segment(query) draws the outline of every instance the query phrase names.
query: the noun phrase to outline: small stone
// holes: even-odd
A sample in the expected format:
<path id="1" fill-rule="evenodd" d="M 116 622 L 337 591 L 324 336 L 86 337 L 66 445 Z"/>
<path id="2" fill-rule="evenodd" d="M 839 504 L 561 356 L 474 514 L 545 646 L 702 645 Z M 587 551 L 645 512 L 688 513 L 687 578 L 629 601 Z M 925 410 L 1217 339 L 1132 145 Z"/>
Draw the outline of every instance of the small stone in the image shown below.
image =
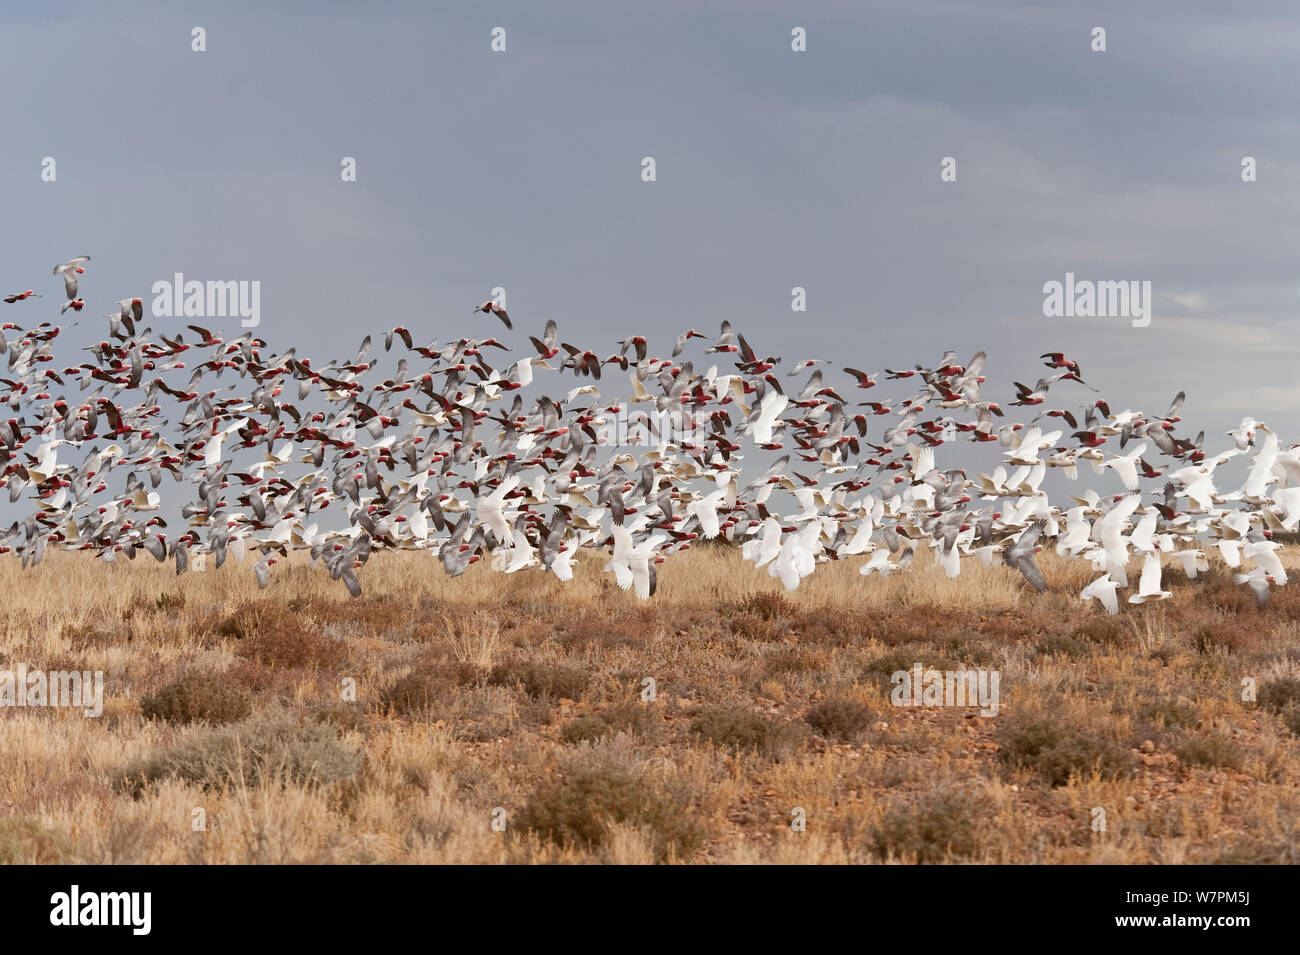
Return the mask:
<path id="1" fill-rule="evenodd" d="M 1148 738 L 1141 743 L 1140 749 L 1145 753 L 1153 753 L 1155 750 L 1155 745 L 1153 741 Z"/>

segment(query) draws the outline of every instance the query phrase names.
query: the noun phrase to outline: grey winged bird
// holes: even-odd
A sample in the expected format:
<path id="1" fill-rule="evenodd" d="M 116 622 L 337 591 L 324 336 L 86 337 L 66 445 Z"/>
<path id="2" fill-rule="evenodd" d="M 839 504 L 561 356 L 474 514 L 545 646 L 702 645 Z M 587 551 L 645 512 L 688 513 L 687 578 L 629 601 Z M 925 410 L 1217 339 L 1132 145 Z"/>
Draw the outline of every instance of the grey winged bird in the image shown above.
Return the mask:
<path id="1" fill-rule="evenodd" d="M 1040 593 L 1047 591 L 1047 585 L 1042 572 L 1034 557 L 1043 548 L 1037 543 L 1046 526 L 1043 521 L 1038 521 L 1025 530 L 1016 541 L 1004 550 L 1003 557 L 1005 564 L 1019 571 L 1036 591 Z"/>

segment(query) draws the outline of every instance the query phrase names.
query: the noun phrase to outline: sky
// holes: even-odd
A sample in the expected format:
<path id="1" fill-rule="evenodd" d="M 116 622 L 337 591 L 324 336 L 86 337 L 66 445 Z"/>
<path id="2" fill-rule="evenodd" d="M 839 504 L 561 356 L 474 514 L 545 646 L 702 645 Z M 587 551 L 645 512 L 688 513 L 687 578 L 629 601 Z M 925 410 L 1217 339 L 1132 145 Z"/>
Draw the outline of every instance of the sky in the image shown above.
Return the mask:
<path id="1" fill-rule="evenodd" d="M 686 327 L 712 333 L 728 318 L 760 352 L 872 368 L 936 364 L 943 350 L 988 350 L 989 397 L 1007 402 L 1012 380 L 1035 381 L 1043 351 L 1066 351 L 1115 409 L 1162 410 L 1185 388 L 1184 431 L 1224 432 L 1249 413 L 1295 441 L 1300 288 L 1295 255 L 1300 206 L 1299 13 L 1284 3 L 758 2 L 530 3 L 64 3 L 0 11 L 0 50 L 5 76 L 1 269 L 5 292 L 34 288 L 48 297 L 23 303 L 23 321 L 56 320 L 62 291 L 53 264 L 88 253 L 81 324 L 60 345 L 100 339 L 99 315 L 170 277 L 261 282 L 261 335 L 275 352 L 293 345 L 319 362 L 352 354 L 362 336 L 404 324 L 423 342 L 501 329 L 470 310 L 501 286 L 516 326 L 531 334 L 553 317 L 564 339 L 603 351 L 633 332 L 667 346 Z M 1081 279 L 1151 281 L 1154 307 L 1145 329 L 1122 318 L 1045 318 L 1043 285 L 1070 272 Z M 200 322 L 231 338 L 243 330 L 230 318 Z M 154 333 L 182 331 L 185 318 L 153 318 Z M 956 159 L 956 182 L 940 181 L 942 158 Z M 807 311 L 791 311 L 794 287 L 806 289 Z M 1065 383 L 1073 408 L 1095 396 Z M 1245 156 L 1256 159 L 1257 181 L 1241 181 Z M 793 28 L 806 30 L 806 52 L 791 50 Z M 344 156 L 356 159 L 356 182 L 340 176 Z M 1106 52 L 1092 50 L 1094 27 L 1106 29 Z M 656 181 L 642 181 L 645 156 L 655 157 Z M 56 181 L 41 180 L 45 157 L 56 160 Z M 193 28 L 204 28 L 206 51 L 192 50 Z M 496 27 L 505 29 L 506 51 L 491 49 Z"/>

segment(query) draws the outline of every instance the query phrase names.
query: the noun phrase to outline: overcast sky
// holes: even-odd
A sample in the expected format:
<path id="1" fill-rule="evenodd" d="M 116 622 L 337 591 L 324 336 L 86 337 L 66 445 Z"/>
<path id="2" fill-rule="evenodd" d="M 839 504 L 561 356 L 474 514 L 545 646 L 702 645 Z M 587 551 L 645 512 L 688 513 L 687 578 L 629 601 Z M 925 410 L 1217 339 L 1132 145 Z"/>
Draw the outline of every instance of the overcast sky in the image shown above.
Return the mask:
<path id="1" fill-rule="evenodd" d="M 0 13 L 0 50 L 5 69 L 3 291 L 33 287 L 49 296 L 25 313 L 54 319 L 61 292 L 52 264 L 89 253 L 80 344 L 100 336 L 99 315 L 178 271 L 193 279 L 261 281 L 261 337 L 324 359 L 350 353 L 363 335 L 404 323 L 421 339 L 448 340 L 493 323 L 469 310 L 503 285 L 513 318 L 527 333 L 556 318 L 563 338 L 598 348 L 636 331 L 666 344 L 688 326 L 712 332 L 728 317 L 762 353 L 826 358 L 865 369 L 935 363 L 943 349 L 987 349 L 993 397 L 1008 398 L 1011 378 L 1034 381 L 1041 351 L 1066 350 L 1118 408 L 1162 408 L 1185 387 L 1187 425 L 1223 431 L 1249 412 L 1295 439 L 1300 282 L 1295 265 L 1300 167 L 1300 14 L 1286 4 L 1134 3 L 923 3 L 528 3 L 60 4 Z M 1090 280 L 1151 280 L 1156 298 L 1149 328 L 1116 319 L 1044 318 L 1042 285 L 1069 272 Z M 808 312 L 791 312 L 791 287 L 807 288 Z M 942 157 L 956 157 L 957 182 L 940 182 Z M 1256 157 L 1258 182 L 1241 181 L 1242 157 Z M 793 27 L 807 29 L 807 53 L 790 50 Z M 356 157 L 357 182 L 341 181 L 342 157 Z M 491 52 L 492 28 L 506 28 L 507 52 Z M 642 157 L 656 158 L 657 182 L 641 181 Z M 236 318 L 208 322 L 220 334 L 239 335 Z M 1105 27 L 1107 52 L 1092 52 L 1092 28 Z M 205 28 L 207 52 L 191 51 L 192 28 Z M 57 160 L 57 181 L 40 180 L 45 156 Z M 178 331 L 183 319 L 153 320 L 155 331 Z"/>

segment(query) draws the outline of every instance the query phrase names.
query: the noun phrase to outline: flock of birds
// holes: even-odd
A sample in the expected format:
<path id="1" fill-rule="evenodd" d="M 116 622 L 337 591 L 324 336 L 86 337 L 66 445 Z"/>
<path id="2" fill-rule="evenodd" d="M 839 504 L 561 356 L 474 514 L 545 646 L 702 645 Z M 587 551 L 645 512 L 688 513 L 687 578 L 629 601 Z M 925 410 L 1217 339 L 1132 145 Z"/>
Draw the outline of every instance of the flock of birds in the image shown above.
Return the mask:
<path id="1" fill-rule="evenodd" d="M 1035 556 L 1045 548 L 1091 563 L 1098 575 L 1080 595 L 1118 613 L 1122 588 L 1131 604 L 1166 598 L 1165 573 L 1205 571 L 1213 547 L 1264 607 L 1271 586 L 1287 582 L 1273 534 L 1300 526 L 1300 445 L 1283 450 L 1267 425 L 1247 417 L 1218 454 L 1177 433 L 1184 394 L 1162 415 L 1112 410 L 1084 380 L 1078 363 L 1057 352 L 1041 356 L 1050 373 L 1031 386 L 1017 382 L 1014 405 L 1034 417 L 1017 423 L 983 393 L 985 352 L 963 363 L 950 351 L 936 365 L 870 373 L 849 367 L 832 381 L 827 363 L 813 358 L 779 370 L 781 357 L 760 355 L 725 320 L 716 339 L 689 329 L 660 357 L 642 335 L 625 338 L 610 356 L 561 341 L 553 320 L 515 361 L 495 336 L 422 344 L 402 325 L 384 334 L 384 352 L 400 347 L 395 369 L 386 377 L 368 335 L 353 356 L 317 365 L 293 348 L 277 353 L 250 332 L 228 339 L 197 325 L 152 339 L 139 298 L 128 298 L 107 316 L 107 334 L 79 365 L 54 365 L 58 325 L 2 323 L 0 343 L 8 362 L 0 396 L 13 415 L 0 424 L 0 459 L 11 506 L 27 495 L 35 510 L 0 533 L 0 550 L 35 566 L 49 547 L 175 561 L 176 570 L 250 556 L 259 586 L 268 586 L 277 560 L 301 549 L 359 596 L 358 570 L 377 549 L 425 550 L 453 577 L 479 561 L 506 575 L 536 567 L 567 582 L 583 547 L 603 553 L 618 585 L 648 599 L 656 590 L 656 565 L 696 541 L 723 538 L 792 590 L 822 562 L 861 559 L 861 575 L 903 572 L 925 550 L 953 578 L 970 557 L 1015 569 L 1036 592 L 1048 587 Z M 1050 468 L 1074 480 L 1081 466 L 1113 473 L 1125 491 L 1104 496 L 1091 489 L 1054 506 L 1042 486 Z M 965 441 L 996 445 L 1003 461 L 986 474 L 936 466 L 936 448 Z M 90 257 L 81 255 L 53 268 L 64 280 L 65 310 L 85 307 L 77 289 Z M 187 489 L 179 534 L 168 529 L 159 488 L 166 479 Z M 1216 488 L 1216 469 L 1238 455 L 1249 464 L 1242 485 L 1232 490 Z M 513 327 L 506 309 L 488 301 L 475 321 Z M 522 396 L 544 373 L 556 375 L 550 395 Z M 870 401 L 882 379 L 911 394 Z M 754 447 L 758 473 L 741 474 L 746 442 Z M 696 338 L 708 344 L 696 361 L 680 359 Z M 13 306 L 40 295 L 29 290 L 4 298 Z"/>

